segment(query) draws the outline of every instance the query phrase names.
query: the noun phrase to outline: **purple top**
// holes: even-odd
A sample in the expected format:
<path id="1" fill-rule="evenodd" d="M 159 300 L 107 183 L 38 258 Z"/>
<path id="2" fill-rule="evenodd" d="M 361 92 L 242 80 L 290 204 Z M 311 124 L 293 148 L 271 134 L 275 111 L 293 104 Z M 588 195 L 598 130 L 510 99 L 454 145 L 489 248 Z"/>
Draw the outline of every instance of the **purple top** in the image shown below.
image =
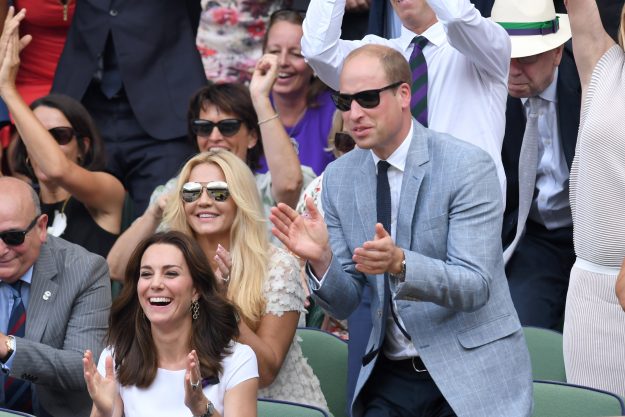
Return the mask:
<path id="1" fill-rule="evenodd" d="M 332 120 L 334 112 L 336 108 L 331 98 L 331 92 L 325 91 L 318 95 L 317 102 L 319 105 L 313 108 L 309 107 L 306 111 L 304 115 L 296 125 L 291 127 L 284 126 L 289 137 L 294 138 L 298 144 L 299 159 L 302 165 L 311 167 L 315 174 L 320 175 L 328 164 L 335 159 L 332 153 L 324 150 L 327 148 L 327 138 L 332 125 Z M 268 170 L 267 164 L 264 156 L 261 160 L 261 166 L 257 172 L 263 173 Z"/>

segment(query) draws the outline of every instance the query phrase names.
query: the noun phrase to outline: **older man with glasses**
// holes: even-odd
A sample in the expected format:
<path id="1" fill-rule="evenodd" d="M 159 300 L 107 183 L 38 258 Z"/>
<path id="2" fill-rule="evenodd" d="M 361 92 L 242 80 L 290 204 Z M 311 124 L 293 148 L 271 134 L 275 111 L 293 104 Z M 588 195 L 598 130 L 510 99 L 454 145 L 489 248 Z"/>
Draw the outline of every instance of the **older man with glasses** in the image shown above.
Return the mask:
<path id="1" fill-rule="evenodd" d="M 47 235 L 47 215 L 41 214 L 38 196 L 29 185 L 15 178 L 1 177 L 0 182 L 0 292 L 0 365 L 3 372 L 0 390 L 0 407 L 26 412 L 39 416 L 69 417 L 90 415 L 91 401 L 84 382 L 81 357 L 86 349 L 99 353 L 103 346 L 111 300 L 109 275 L 104 259 L 62 239 Z"/>
<path id="2" fill-rule="evenodd" d="M 532 388 L 529 355 L 505 279 L 500 238 L 502 205 L 495 165 L 487 153 L 475 146 L 423 127 L 411 115 L 410 67 L 399 51 L 384 46 L 368 45 L 349 53 L 341 72 L 339 93 L 335 97 L 347 129 L 358 147 L 327 166 L 321 196 L 326 217 L 320 215 L 309 198 L 306 215 L 300 215 L 283 203 L 272 209 L 273 233 L 293 252 L 307 261 L 307 270 L 314 300 L 333 316 L 342 320 L 358 307 L 365 287 L 372 288 L 371 315 L 373 326 L 362 362 L 351 409 L 353 417 L 415 416 L 430 417 L 526 417 L 531 414 Z"/>

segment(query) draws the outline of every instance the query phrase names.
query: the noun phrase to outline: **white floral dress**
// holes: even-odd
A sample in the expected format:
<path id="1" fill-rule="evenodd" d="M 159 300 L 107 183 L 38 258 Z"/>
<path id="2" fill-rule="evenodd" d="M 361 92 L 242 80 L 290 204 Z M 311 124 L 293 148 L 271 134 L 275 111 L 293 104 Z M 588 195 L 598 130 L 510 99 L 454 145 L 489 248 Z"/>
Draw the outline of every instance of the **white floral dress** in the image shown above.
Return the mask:
<path id="1" fill-rule="evenodd" d="M 327 410 L 328 408 L 318 380 L 304 357 L 296 335 L 286 355 L 279 373 L 273 383 L 268 387 L 259 390 L 258 398 L 269 398 L 309 404 Z M 265 313 L 280 316 L 285 312 L 292 311 L 303 312 L 305 295 L 299 278 L 300 268 L 297 259 L 282 249 L 272 246 L 269 264 L 268 276 L 263 289 L 267 303 Z"/>

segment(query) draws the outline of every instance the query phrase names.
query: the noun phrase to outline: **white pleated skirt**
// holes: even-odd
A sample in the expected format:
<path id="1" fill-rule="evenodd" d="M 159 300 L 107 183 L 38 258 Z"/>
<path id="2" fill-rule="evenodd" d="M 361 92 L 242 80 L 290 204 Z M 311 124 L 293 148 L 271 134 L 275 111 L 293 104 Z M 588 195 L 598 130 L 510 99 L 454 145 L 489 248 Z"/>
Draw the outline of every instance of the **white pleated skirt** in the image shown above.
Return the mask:
<path id="1" fill-rule="evenodd" d="M 598 265 L 578 258 L 571 271 L 565 311 L 564 334 L 564 354 L 567 382 L 605 390 L 625 398 L 625 311 L 621 308 L 615 293 L 615 284 L 619 269 Z"/>

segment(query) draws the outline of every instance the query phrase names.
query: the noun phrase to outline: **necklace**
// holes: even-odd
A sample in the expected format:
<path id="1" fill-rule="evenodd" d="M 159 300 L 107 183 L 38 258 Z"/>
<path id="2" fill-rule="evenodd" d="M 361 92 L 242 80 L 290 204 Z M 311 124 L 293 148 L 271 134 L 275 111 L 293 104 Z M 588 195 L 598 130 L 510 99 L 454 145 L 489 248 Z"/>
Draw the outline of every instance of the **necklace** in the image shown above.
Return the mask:
<path id="1" fill-rule="evenodd" d="M 64 202 L 61 208 L 61 211 L 55 210 L 54 219 L 52 225 L 48 227 L 47 232 L 51 235 L 57 237 L 61 236 L 65 230 L 67 226 L 67 217 L 65 213 L 65 210 L 71 198 L 70 195 Z"/>
<path id="2" fill-rule="evenodd" d="M 60 3 L 63 7 L 63 21 L 65 21 L 65 23 L 68 19 L 68 8 L 70 0 L 59 0 Z"/>

